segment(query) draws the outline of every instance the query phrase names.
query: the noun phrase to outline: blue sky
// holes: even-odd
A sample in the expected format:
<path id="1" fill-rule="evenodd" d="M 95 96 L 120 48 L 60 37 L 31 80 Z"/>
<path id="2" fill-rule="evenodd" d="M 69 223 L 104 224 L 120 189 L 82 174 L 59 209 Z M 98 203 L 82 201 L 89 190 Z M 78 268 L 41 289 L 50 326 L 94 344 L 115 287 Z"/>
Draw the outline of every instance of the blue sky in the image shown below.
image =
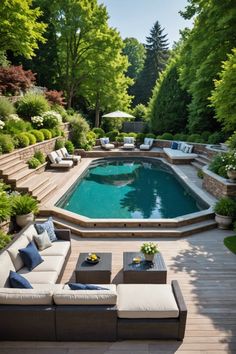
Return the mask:
<path id="1" fill-rule="evenodd" d="M 109 21 L 109 25 L 118 29 L 123 39 L 127 37 L 136 37 L 140 42 L 145 43 L 145 39 L 149 34 L 154 23 L 158 20 L 162 28 L 166 29 L 163 33 L 167 33 L 170 45 L 179 39 L 179 30 L 187 27 L 191 27 L 191 22 L 183 19 L 178 12 L 179 10 L 183 10 L 187 3 L 187 0 L 98 0 L 98 3 L 102 3 L 106 6 L 110 17 Z"/>

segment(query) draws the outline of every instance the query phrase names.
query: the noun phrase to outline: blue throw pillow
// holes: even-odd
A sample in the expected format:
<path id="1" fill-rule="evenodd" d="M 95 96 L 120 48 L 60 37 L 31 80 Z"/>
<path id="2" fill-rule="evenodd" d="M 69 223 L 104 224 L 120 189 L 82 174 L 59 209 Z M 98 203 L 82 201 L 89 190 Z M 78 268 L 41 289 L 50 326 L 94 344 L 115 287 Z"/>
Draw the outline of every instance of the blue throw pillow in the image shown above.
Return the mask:
<path id="1" fill-rule="evenodd" d="M 29 289 L 33 289 L 33 288 L 29 282 L 29 281 L 19 274 L 15 272 L 11 271 L 10 270 L 9 278 L 10 286 L 13 288 Z"/>
<path id="2" fill-rule="evenodd" d="M 52 242 L 56 241 L 57 239 L 54 229 L 53 220 L 52 222 L 52 217 L 49 217 L 48 220 L 43 223 L 37 224 L 36 222 L 35 227 L 36 229 L 38 234 L 40 234 L 44 232 L 46 230 L 51 241 Z"/>
<path id="3" fill-rule="evenodd" d="M 101 287 L 96 285 L 90 284 L 74 283 L 69 283 L 68 286 L 69 286 L 71 290 L 110 290 L 107 288 Z"/>
<path id="4" fill-rule="evenodd" d="M 171 149 L 173 149 L 177 150 L 179 146 L 178 142 L 173 141 L 171 145 Z"/>
<path id="5" fill-rule="evenodd" d="M 34 243 L 32 242 L 30 242 L 26 248 L 20 249 L 19 250 L 22 260 L 24 264 L 30 271 L 36 267 L 38 265 L 43 262 L 43 260 L 36 247 Z"/>

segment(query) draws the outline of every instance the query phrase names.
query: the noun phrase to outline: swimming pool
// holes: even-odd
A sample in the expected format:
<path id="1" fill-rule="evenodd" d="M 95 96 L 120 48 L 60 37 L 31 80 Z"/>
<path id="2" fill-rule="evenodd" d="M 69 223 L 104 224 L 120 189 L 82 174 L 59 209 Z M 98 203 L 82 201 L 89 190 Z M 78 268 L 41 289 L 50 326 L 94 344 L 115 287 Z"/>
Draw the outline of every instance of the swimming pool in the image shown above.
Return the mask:
<path id="1" fill-rule="evenodd" d="M 90 218 L 125 219 L 149 219 L 172 218 L 182 215 L 193 213 L 206 208 L 206 206 L 181 183 L 170 167 L 165 164 L 161 161 L 156 159 L 140 158 L 121 158 L 117 159 L 107 159 L 97 160 L 90 165 L 71 188 L 59 201 L 56 206 Z"/>

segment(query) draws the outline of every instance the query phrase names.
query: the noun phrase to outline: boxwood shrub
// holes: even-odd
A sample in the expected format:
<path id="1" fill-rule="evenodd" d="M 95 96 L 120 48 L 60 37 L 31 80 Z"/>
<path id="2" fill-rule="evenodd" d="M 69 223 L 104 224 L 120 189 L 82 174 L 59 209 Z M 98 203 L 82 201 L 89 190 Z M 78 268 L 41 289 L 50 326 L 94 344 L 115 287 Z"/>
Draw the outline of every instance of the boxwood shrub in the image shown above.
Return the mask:
<path id="1" fill-rule="evenodd" d="M 44 134 L 40 131 L 36 130 L 32 130 L 29 132 L 35 136 L 37 142 L 43 142 L 44 140 Z"/>

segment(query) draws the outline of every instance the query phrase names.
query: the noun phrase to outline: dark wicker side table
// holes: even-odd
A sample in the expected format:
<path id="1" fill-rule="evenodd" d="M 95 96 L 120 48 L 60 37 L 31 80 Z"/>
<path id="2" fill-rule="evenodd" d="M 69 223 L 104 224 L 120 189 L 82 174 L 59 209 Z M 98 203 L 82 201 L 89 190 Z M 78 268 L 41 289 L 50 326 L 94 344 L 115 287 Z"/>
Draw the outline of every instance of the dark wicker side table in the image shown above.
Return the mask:
<path id="1" fill-rule="evenodd" d="M 124 283 L 151 283 L 162 284 L 166 283 L 167 277 L 167 271 L 165 263 L 161 253 L 158 253 L 155 255 L 153 263 L 145 261 L 142 253 L 138 252 L 123 252 L 123 273 Z M 141 257 L 142 261 L 137 264 L 132 262 L 134 257 Z"/>
<path id="2" fill-rule="evenodd" d="M 110 253 L 95 253 L 100 257 L 100 261 L 96 264 L 91 264 L 87 262 L 86 263 L 86 258 L 88 255 L 88 253 L 80 253 L 80 255 L 76 266 L 75 271 L 76 282 L 85 283 L 105 284 L 109 284 L 111 280 L 112 262 L 112 254 Z"/>

